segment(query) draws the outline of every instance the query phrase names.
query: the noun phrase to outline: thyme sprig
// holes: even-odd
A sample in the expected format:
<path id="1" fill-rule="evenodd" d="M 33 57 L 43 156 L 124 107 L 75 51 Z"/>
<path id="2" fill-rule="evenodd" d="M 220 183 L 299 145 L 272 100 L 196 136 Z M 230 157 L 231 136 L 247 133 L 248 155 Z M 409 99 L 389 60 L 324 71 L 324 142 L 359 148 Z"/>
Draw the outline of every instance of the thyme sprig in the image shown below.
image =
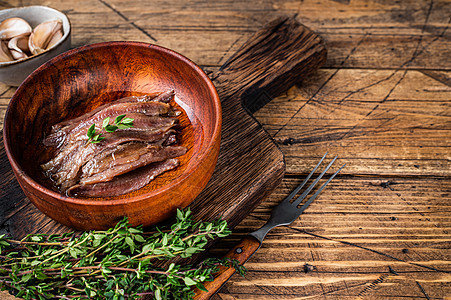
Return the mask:
<path id="1" fill-rule="evenodd" d="M 132 118 L 127 118 L 125 114 L 124 115 L 120 115 L 115 118 L 114 125 L 110 124 L 110 117 L 105 118 L 102 123 L 102 128 L 100 129 L 106 132 L 113 132 L 119 129 L 125 129 L 133 127 L 133 123 L 134 119 Z M 89 128 L 87 132 L 88 142 L 94 143 L 98 143 L 105 139 L 102 133 L 96 132 L 96 124 L 92 124 Z"/>
<path id="2" fill-rule="evenodd" d="M 242 276 L 246 270 L 235 260 L 225 259 L 207 259 L 197 265 L 179 265 L 171 262 L 168 267 L 162 268 L 155 265 L 156 260 L 168 260 L 178 257 L 187 258 L 204 250 L 209 239 L 226 236 L 231 233 L 225 220 L 218 220 L 211 222 L 194 222 L 189 211 L 178 210 L 175 223 L 168 227 L 157 227 L 153 233 L 144 233 L 142 227 L 131 227 L 126 218 L 107 231 L 93 231 L 85 232 L 78 236 L 72 233 L 57 235 L 33 234 L 21 240 L 12 240 L 0 234 L 0 287 L 9 291 L 19 297 L 27 299 L 127 299 L 137 299 L 146 295 L 156 299 L 192 299 L 194 286 L 205 291 L 204 282 L 212 279 L 212 274 L 218 271 L 218 266 L 223 265 L 235 267 Z"/>

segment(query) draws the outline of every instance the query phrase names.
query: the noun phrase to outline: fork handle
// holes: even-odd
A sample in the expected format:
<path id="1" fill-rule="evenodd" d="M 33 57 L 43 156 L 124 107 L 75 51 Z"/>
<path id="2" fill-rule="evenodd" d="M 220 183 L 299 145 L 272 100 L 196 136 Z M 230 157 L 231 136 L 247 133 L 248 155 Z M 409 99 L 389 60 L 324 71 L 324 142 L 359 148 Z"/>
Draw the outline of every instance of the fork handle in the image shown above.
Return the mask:
<path id="1" fill-rule="evenodd" d="M 208 292 L 205 292 L 195 288 L 195 295 L 193 299 L 198 300 L 207 300 L 217 292 L 228 280 L 235 272 L 235 268 L 231 267 L 220 266 L 218 272 L 214 274 L 214 280 L 212 281 L 205 282 L 204 285 Z M 259 248 L 261 244 L 258 240 L 250 236 L 246 236 L 234 247 L 225 255 L 225 257 L 238 260 L 240 264 L 244 264 Z"/>

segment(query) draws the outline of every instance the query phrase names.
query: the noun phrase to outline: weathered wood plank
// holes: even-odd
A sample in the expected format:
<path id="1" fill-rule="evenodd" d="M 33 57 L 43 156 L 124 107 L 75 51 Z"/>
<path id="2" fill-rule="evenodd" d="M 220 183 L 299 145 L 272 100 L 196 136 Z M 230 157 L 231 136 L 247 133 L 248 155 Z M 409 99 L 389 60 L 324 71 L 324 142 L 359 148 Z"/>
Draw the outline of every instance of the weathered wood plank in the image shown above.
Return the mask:
<path id="1" fill-rule="evenodd" d="M 185 1 L 135 1 L 131 6 L 128 1 L 114 0 L 88 1 L 78 1 L 75 7 L 71 1 L 52 1 L 51 6 L 66 12 L 72 21 L 74 46 L 111 40 L 137 40 L 160 44 L 180 52 L 202 65 L 219 66 L 223 63 L 222 59 L 231 48 L 232 53 L 237 50 L 237 45 L 248 38 L 269 20 L 282 15 L 297 15 L 298 20 L 319 33 L 325 40 L 330 50 L 327 67 L 338 68 L 378 68 L 395 69 L 402 68 L 451 70 L 449 41 L 449 20 L 450 2 L 445 0 L 435 1 L 355 1 L 327 1 L 327 5 L 320 1 L 291 1 L 287 0 L 267 1 Z M 37 4 L 33 1 L 9 1 L 10 5 L 24 5 Z"/>
<path id="2" fill-rule="evenodd" d="M 268 235 L 262 247 L 246 265 L 250 273 L 245 278 L 235 275 L 215 299 L 265 299 L 272 298 L 293 299 L 310 298 L 314 299 L 356 297 L 384 299 L 397 299 L 400 295 L 421 300 L 424 295 L 420 289 L 411 289 L 419 283 L 431 299 L 443 299 L 451 289 L 451 236 L 449 232 L 451 225 L 451 206 L 449 202 L 450 185 L 449 180 L 387 178 L 387 181 L 376 178 L 342 177 L 330 183 L 331 187 L 322 193 L 302 216 L 289 227 L 274 228 Z M 296 177 L 286 178 L 272 195 L 235 229 L 235 234 L 216 247 L 214 253 L 219 254 L 225 252 L 244 235 L 262 225 L 269 216 L 272 207 L 282 200 L 301 180 Z M 406 206 L 406 210 L 399 211 L 400 206 Z M 306 264 L 312 267 L 306 270 Z"/>
<path id="3" fill-rule="evenodd" d="M 323 70 L 311 79 L 271 102 L 255 114 L 257 118 L 275 139 L 285 154 L 289 173 L 307 173 L 326 150 L 349 162 L 344 173 L 359 174 L 426 176 L 430 175 L 443 176 L 451 176 L 450 153 L 451 141 L 449 132 L 451 87 L 436 79 L 416 71 L 366 70 L 343 69 L 339 70 Z M 449 76 L 450 72 L 441 72 L 442 77 Z"/>
<path id="4" fill-rule="evenodd" d="M 300 21 L 315 30 L 324 37 L 330 49 L 328 67 L 387 68 L 431 68 L 450 69 L 450 62 L 445 59 L 451 55 L 448 43 L 448 33 L 449 17 L 440 12 L 451 8 L 448 1 L 403 1 L 395 3 L 386 1 L 354 2 L 329 1 L 327 5 L 317 1 L 281 1 L 265 2 L 229 1 L 209 3 L 194 1 L 173 3 L 169 6 L 163 1 L 152 2 L 148 9 L 138 12 L 124 1 L 101 1 L 135 26 L 148 33 L 159 43 L 185 53 L 199 63 L 205 65 L 219 65 L 222 54 L 220 49 L 227 49 L 240 39 L 246 39 L 269 19 L 284 14 L 297 14 Z M 225 44 L 229 47 L 211 47 Z"/>

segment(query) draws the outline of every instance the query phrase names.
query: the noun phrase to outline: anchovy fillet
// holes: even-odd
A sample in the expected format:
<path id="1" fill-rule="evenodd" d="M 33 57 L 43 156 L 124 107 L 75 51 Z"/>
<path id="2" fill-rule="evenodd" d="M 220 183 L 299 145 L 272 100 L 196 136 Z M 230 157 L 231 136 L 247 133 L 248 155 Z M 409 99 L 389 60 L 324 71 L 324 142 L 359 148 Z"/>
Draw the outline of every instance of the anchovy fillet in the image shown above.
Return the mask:
<path id="1" fill-rule="evenodd" d="M 174 158 L 182 155 L 186 153 L 186 148 L 181 146 L 170 146 L 164 147 L 152 144 L 148 145 L 139 143 L 130 143 L 107 156 L 100 161 L 92 160 L 93 163 L 82 168 L 82 175 L 80 181 L 81 184 L 91 184 L 101 182 L 108 181 L 117 176 L 151 163 L 165 160 L 169 158 Z"/>
<path id="2" fill-rule="evenodd" d="M 90 185 L 84 184 L 78 184 L 73 186 L 67 190 L 67 195 L 74 197 L 84 196 L 87 197 L 104 197 L 121 195 L 140 189 L 148 184 L 157 176 L 165 172 L 173 169 L 179 165 L 179 161 L 176 159 L 169 159 L 162 162 L 158 162 L 117 177 L 108 182 L 103 182 Z"/>
<path id="3" fill-rule="evenodd" d="M 99 107 L 94 110 L 74 119 L 61 122 L 53 126 L 50 134 L 43 141 L 45 146 L 57 147 L 52 159 L 41 165 L 44 174 L 53 180 L 60 190 L 68 195 L 93 197 L 121 195 L 140 188 L 149 183 L 156 176 L 177 166 L 180 162 L 175 158 L 184 155 L 187 151 L 187 147 L 177 146 L 177 129 L 180 125 L 177 116 L 181 113 L 173 109 L 169 103 L 174 98 L 174 91 L 169 91 L 138 97 L 127 97 Z M 105 118 L 110 118 L 110 125 L 113 125 L 114 119 L 121 114 L 133 120 L 133 127 L 117 129 L 113 132 L 106 132 L 102 127 Z M 97 133 L 101 132 L 103 139 L 97 143 L 92 143 L 87 136 L 88 130 L 94 123 Z"/>
<path id="4" fill-rule="evenodd" d="M 107 117 L 117 117 L 117 116 L 133 112 L 137 112 L 152 116 L 156 116 L 170 113 L 170 106 L 168 103 L 168 99 L 172 99 L 174 95 L 174 91 L 170 91 L 168 92 L 162 93 L 153 99 L 145 96 L 139 97 L 126 97 L 100 107 L 95 110 L 95 112 L 89 112 L 77 118 L 73 121 L 64 121 L 53 126 L 51 134 L 44 139 L 43 143 L 47 146 L 58 146 L 65 141 L 68 135 L 86 134 L 87 129 L 92 125 L 102 121 Z"/>

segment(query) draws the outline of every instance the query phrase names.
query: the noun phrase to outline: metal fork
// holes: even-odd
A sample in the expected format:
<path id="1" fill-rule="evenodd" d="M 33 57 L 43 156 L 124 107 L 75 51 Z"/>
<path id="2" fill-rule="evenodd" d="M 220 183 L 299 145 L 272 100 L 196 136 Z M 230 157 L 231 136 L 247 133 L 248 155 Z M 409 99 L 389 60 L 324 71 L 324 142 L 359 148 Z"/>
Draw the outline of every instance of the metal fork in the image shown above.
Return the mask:
<path id="1" fill-rule="evenodd" d="M 300 207 L 299 206 L 301 203 L 315 187 L 323 176 L 330 168 L 336 160 L 337 156 L 333 159 L 321 173 L 305 191 L 292 202 L 293 198 L 299 193 L 319 167 L 326 157 L 327 152 L 311 172 L 300 185 L 291 192 L 289 196 L 273 209 L 270 219 L 259 229 L 251 233 L 240 241 L 234 248 L 227 253 L 226 257 L 238 260 L 240 264 L 244 264 L 260 247 L 267 233 L 274 227 L 290 224 L 297 219 L 314 200 L 334 177 L 344 168 L 345 164 L 341 167 Z M 194 299 L 199 300 L 208 299 L 217 292 L 226 281 L 234 274 L 235 270 L 233 267 L 221 267 L 219 271 L 215 275 L 214 280 L 204 284 L 208 292 L 197 290 Z"/>

